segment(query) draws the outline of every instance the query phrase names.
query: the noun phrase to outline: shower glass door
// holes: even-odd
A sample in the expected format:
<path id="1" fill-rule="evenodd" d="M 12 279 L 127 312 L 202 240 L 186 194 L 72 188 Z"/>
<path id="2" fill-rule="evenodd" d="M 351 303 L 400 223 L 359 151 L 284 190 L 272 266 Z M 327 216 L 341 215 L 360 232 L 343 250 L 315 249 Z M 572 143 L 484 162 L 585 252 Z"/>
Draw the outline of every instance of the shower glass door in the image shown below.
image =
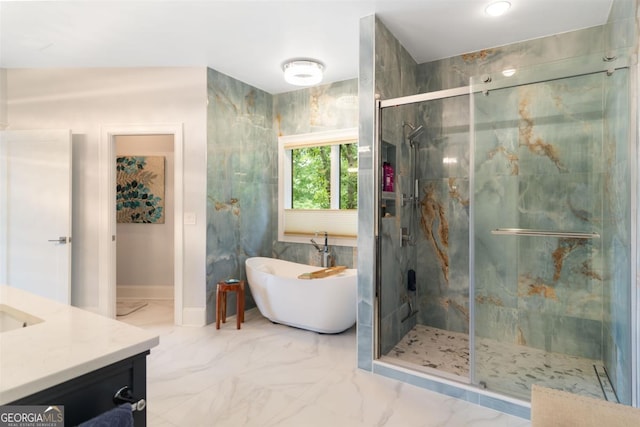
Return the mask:
<path id="1" fill-rule="evenodd" d="M 473 324 L 472 339 L 472 382 L 488 390 L 529 401 L 532 383 L 627 404 L 631 403 L 631 171 L 634 154 L 629 143 L 629 70 L 623 67 L 608 75 L 600 58 L 596 59 L 584 58 L 538 69 L 520 70 L 512 77 L 487 83 L 487 75 L 474 80 L 472 100 L 472 210 L 471 227 Z"/>

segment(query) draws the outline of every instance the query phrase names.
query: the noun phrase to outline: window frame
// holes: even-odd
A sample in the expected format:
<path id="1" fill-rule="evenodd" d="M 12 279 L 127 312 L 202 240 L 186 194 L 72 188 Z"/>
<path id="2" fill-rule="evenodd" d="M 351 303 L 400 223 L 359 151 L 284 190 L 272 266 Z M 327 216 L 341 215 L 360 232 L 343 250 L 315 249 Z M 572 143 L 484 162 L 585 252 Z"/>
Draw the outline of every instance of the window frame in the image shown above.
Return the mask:
<path id="1" fill-rule="evenodd" d="M 336 130 L 284 136 L 278 137 L 278 240 L 284 242 L 309 243 L 309 239 L 314 237 L 317 232 L 328 232 L 330 245 L 355 247 L 357 243 L 357 209 L 339 209 L 339 190 L 332 192 L 331 209 L 306 210 L 298 209 L 291 209 L 292 190 L 291 185 L 291 150 L 298 148 L 329 145 L 336 146 L 349 143 L 358 143 L 358 127 Z M 336 169 L 332 174 L 332 188 L 339 188 L 339 173 L 340 161 L 339 154 L 332 154 L 332 169 Z M 287 228 L 286 221 L 288 217 L 290 226 L 294 223 L 300 228 L 293 231 Z M 344 228 L 334 228 L 337 224 L 344 225 Z M 316 226 L 305 226 L 299 224 L 316 224 Z M 340 150 L 331 150 L 338 153 Z"/>

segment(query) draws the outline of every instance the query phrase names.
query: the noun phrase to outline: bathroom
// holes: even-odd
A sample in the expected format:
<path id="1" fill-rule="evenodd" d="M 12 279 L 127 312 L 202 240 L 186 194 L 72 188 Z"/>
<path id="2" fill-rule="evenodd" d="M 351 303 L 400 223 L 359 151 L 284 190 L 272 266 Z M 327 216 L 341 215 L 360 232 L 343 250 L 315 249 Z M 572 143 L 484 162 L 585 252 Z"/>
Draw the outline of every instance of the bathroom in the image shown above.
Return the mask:
<path id="1" fill-rule="evenodd" d="M 12 87 L 19 80 L 32 91 L 11 93 L 8 123 L 27 126 L 34 107 L 28 102 L 51 95 L 51 78 L 88 82 L 91 78 L 96 86 L 79 90 L 73 102 L 101 91 L 123 94 L 116 81 L 139 87 L 134 95 L 137 99 L 150 94 L 154 82 L 175 81 L 175 87 L 160 96 L 131 105 L 149 107 L 144 119 L 159 122 L 184 122 L 188 148 L 185 152 L 186 188 L 184 211 L 195 213 L 196 224 L 185 225 L 185 258 L 187 265 L 180 281 L 185 283 L 184 304 L 195 324 L 212 321 L 215 282 L 223 278 L 242 275 L 244 258 L 261 254 L 312 264 L 318 263 L 317 252 L 310 244 L 290 244 L 277 241 L 276 211 L 277 177 L 277 138 L 281 136 L 360 126 L 361 146 L 372 148 L 374 139 L 373 108 L 376 92 L 383 99 L 468 85 L 467 77 L 479 75 L 493 58 L 480 52 L 477 57 L 455 58 L 435 64 L 420 64 L 415 79 L 393 79 L 392 74 L 403 74 L 415 66 L 390 35 L 370 16 L 361 22 L 362 41 L 376 39 L 376 49 L 389 48 L 385 82 L 377 80 L 384 73 L 376 71 L 376 87 L 367 85 L 376 66 L 371 52 L 361 52 L 361 59 L 368 62 L 361 70 L 361 78 L 277 95 L 270 95 L 214 70 L 121 70 L 115 77 L 104 70 L 58 72 L 49 70 L 6 72 Z M 379 364 L 374 369 L 374 322 L 375 258 L 374 222 L 375 204 L 373 159 L 362 150 L 360 218 L 362 232 L 357 247 L 335 246 L 329 241 L 337 264 L 358 267 L 360 273 L 359 342 L 359 367 L 398 376 Z M 77 189 L 85 198 L 73 208 L 81 227 L 73 232 L 77 238 L 74 253 L 89 252 L 74 269 L 75 281 L 97 283 L 99 239 L 95 232 L 93 192 L 100 183 L 96 173 L 88 173 L 87 181 L 77 184 Z M 81 175 L 98 163 L 100 135 L 94 130 L 101 124 L 95 117 L 71 121 L 39 106 L 46 118 L 43 125 L 58 126 L 63 123 L 74 129 L 74 155 L 85 162 L 74 166 Z M 565 50 L 535 45 L 538 41 L 512 48 L 518 64 L 492 64 L 499 70 L 505 65 L 528 65 L 561 59 L 557 57 L 540 58 L 545 54 Z M 97 307 L 99 290 L 87 287 L 75 295 L 75 304 L 87 307 Z M 346 95 L 359 95 L 360 108 L 337 111 L 335 100 Z M 428 127 L 435 122 L 413 114 L 405 120 L 399 117 L 397 133 L 402 122 Z M 463 256 L 450 265 L 452 279 L 468 270 Z M 127 118 L 105 110 L 102 121 L 123 123 Z M 407 303 L 399 292 L 398 320 L 406 316 Z M 457 73 L 440 73 L 430 70 L 431 66 L 452 67 Z M 411 301 L 418 311 L 414 318 L 425 315 L 426 309 Z M 410 64 L 395 69 L 397 55 Z M 469 197 L 461 183 L 459 189 L 462 201 Z M 581 39 L 583 33 L 562 35 L 569 39 Z M 420 282 L 427 273 L 415 268 Z M 476 67 L 458 74 L 461 65 Z M 206 100 L 198 93 L 206 85 Z M 452 322 L 460 321 L 452 308 Z M 460 153 L 450 157 L 464 158 L 464 149 Z M 589 47 L 582 41 L 571 46 Z M 206 278 L 199 272 L 206 264 Z M 201 194 L 206 187 L 206 205 Z M 421 150 L 434 149 L 425 143 Z M 200 110 L 207 104 L 206 117 Z M 429 136 L 428 128 L 420 138 Z M 520 49 L 529 46 L 524 54 Z"/>

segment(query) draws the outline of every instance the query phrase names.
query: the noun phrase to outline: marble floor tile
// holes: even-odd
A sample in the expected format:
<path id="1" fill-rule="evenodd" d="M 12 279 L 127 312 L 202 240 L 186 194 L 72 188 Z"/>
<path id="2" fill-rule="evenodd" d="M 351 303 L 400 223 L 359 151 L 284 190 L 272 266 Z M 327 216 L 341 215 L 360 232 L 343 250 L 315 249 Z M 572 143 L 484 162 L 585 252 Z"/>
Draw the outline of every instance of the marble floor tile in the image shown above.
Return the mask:
<path id="1" fill-rule="evenodd" d="M 118 320 L 158 332 L 161 344 L 150 351 L 147 368 L 148 425 L 152 427 L 193 426 L 234 427 L 238 426 L 345 427 L 371 426 L 392 427 L 467 426 L 518 427 L 531 426 L 529 421 L 358 369 L 356 365 L 356 338 L 355 327 L 339 335 L 325 335 L 270 323 L 255 309 L 247 311 L 242 329 L 237 331 L 233 317 L 218 331 L 213 324 L 200 328 L 173 326 L 173 303 L 150 301 L 148 306 Z"/>

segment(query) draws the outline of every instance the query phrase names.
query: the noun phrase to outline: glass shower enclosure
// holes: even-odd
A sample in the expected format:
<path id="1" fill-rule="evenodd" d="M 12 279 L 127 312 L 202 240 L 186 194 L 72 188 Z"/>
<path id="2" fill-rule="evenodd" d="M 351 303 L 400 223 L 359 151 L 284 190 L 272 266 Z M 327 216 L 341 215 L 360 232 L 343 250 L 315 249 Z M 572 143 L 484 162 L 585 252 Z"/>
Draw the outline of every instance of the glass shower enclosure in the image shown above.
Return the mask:
<path id="1" fill-rule="evenodd" d="M 519 70 L 511 76 L 475 76 L 468 87 L 440 91 L 379 102 L 379 168 L 392 166 L 395 184 L 392 189 L 379 180 L 377 287 L 377 357 L 386 362 L 525 401 L 529 400 L 532 383 L 626 404 L 633 403 L 632 348 L 634 303 L 635 222 L 632 218 L 636 168 L 630 70 L 625 56 L 605 63 L 601 56 L 580 58 Z"/>

